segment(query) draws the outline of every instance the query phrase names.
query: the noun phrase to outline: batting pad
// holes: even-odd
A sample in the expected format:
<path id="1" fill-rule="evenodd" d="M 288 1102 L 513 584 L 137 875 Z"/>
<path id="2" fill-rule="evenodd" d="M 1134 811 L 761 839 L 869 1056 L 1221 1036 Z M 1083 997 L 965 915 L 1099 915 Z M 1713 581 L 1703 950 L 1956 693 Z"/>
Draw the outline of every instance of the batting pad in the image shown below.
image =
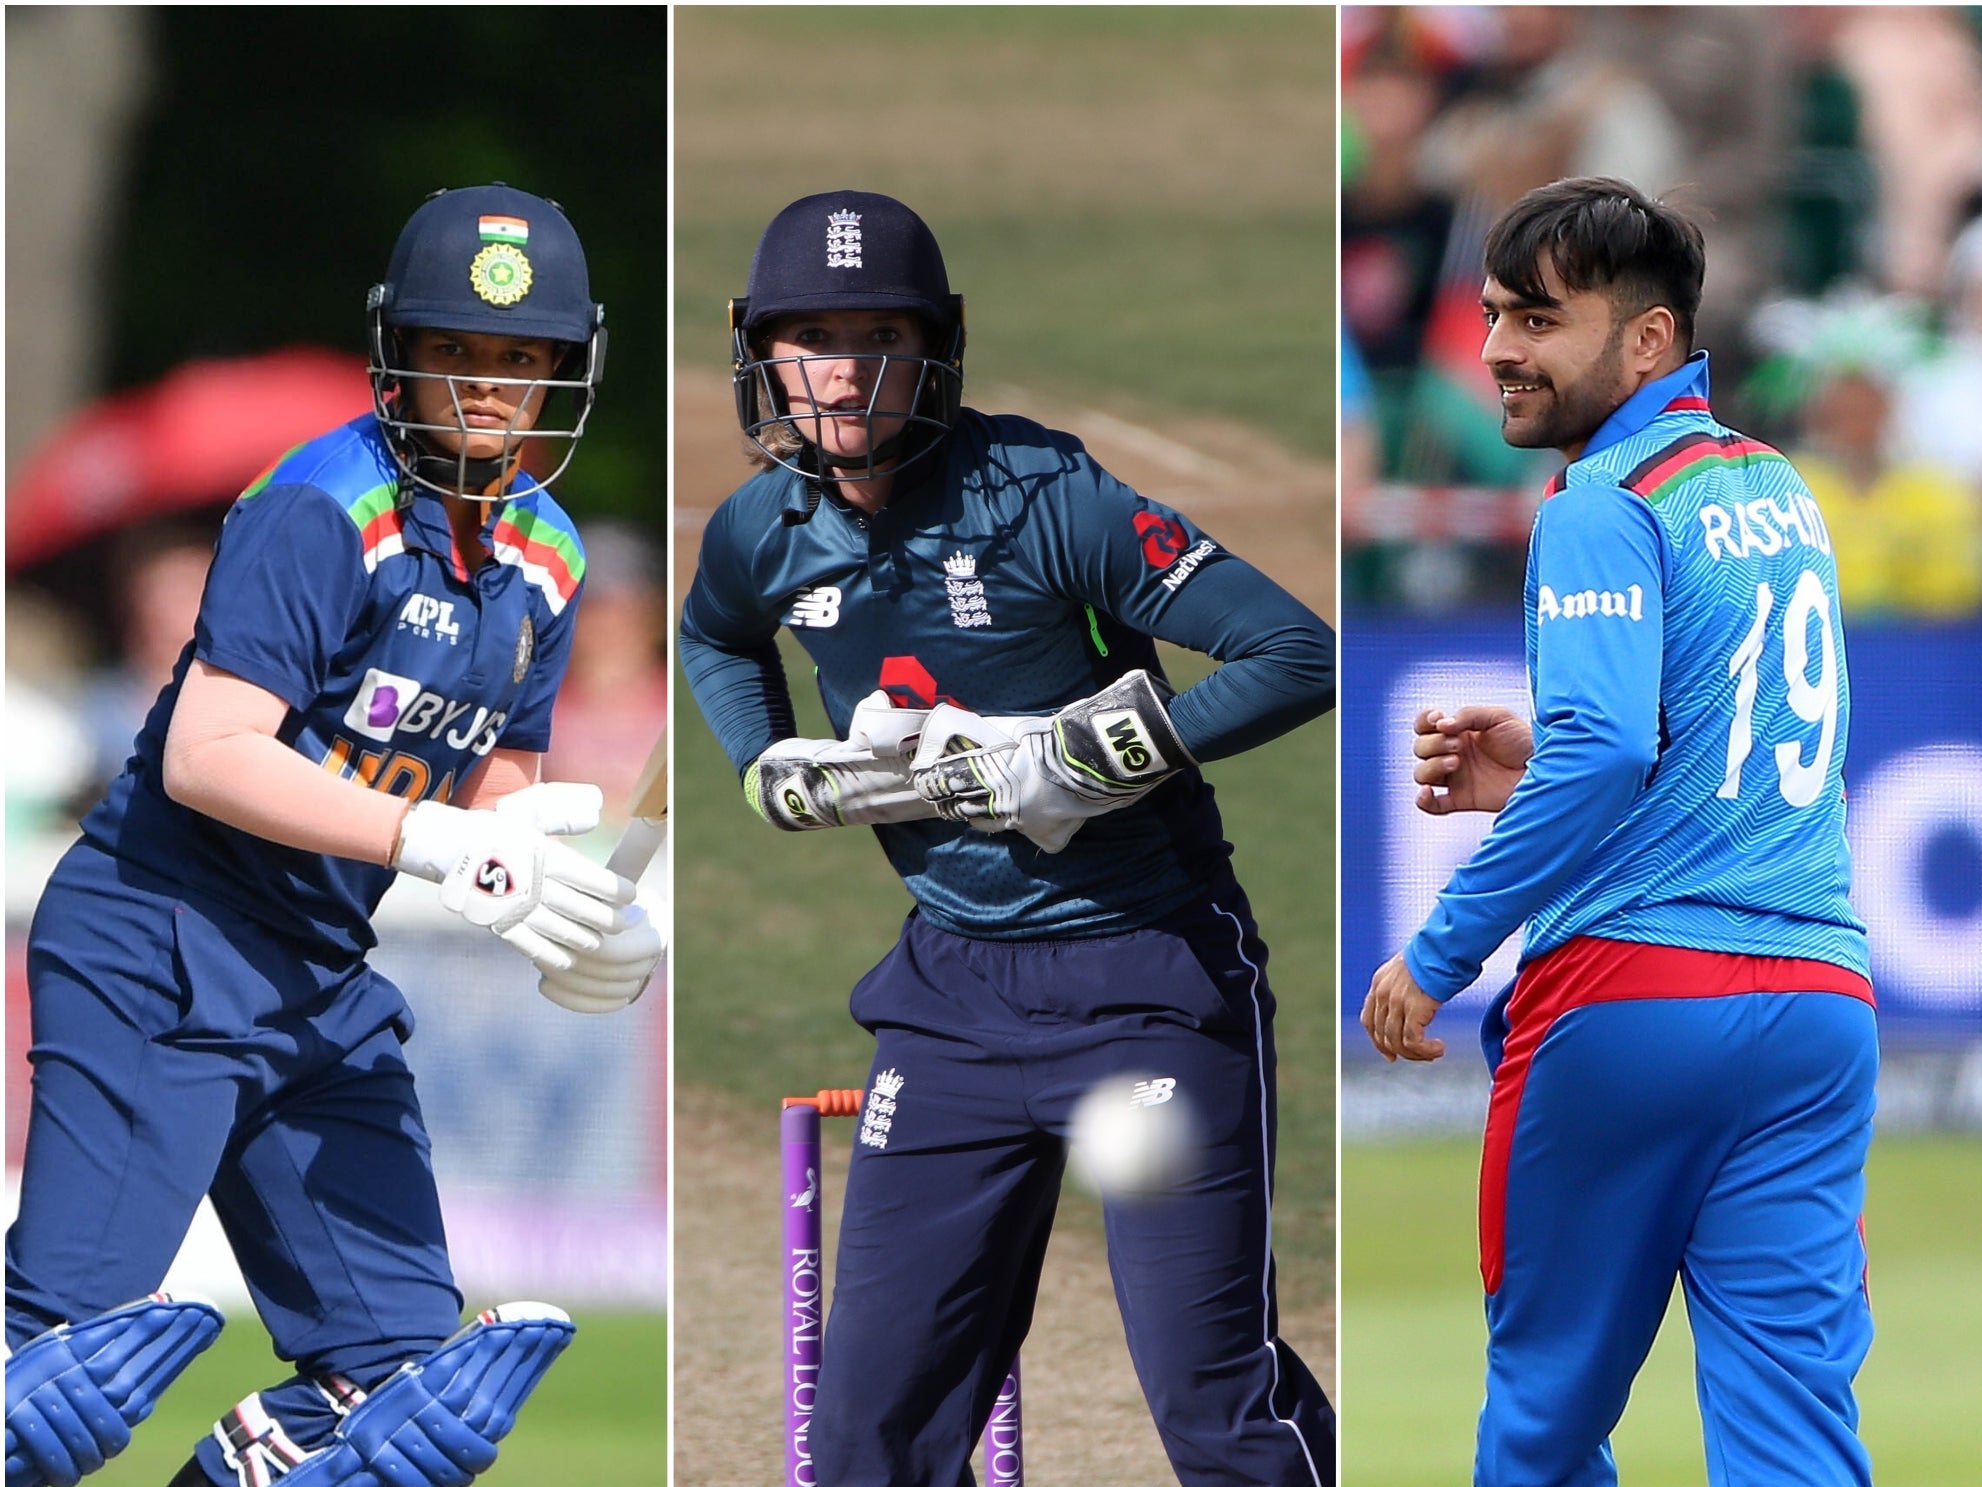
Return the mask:
<path id="1" fill-rule="evenodd" d="M 196 1296 L 175 1297 L 161 1292 L 82 1322 L 63 1325 L 39 1335 L 6 1361 L 6 1487 L 71 1487 L 128 1446 L 134 1428 L 148 1418 L 165 1389 L 218 1337 L 225 1319 L 211 1302 Z"/>
<path id="2" fill-rule="evenodd" d="M 541 1303 L 518 1301 L 483 1312 L 425 1360 L 407 1364 L 358 1404 L 338 1427 L 336 1443 L 308 1457 L 284 1478 L 284 1487 L 465 1487 L 496 1460 L 498 1443 L 513 1428 L 518 1410 L 573 1337 L 576 1327 L 561 1309 Z"/>

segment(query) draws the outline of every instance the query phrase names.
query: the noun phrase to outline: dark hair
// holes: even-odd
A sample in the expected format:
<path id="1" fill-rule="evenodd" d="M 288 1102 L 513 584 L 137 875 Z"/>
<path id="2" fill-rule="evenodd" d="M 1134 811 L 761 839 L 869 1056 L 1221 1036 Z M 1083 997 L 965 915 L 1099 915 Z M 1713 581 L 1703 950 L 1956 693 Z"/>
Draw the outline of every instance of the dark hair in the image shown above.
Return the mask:
<path id="1" fill-rule="evenodd" d="M 1614 177 L 1583 177 L 1562 180 L 1526 193 L 1497 220 L 1486 237 L 1484 255 L 1487 274 L 1524 300 L 1544 305 L 1554 302 L 1544 287 L 1542 268 L 1545 258 L 1568 291 L 1600 291 L 1627 317 L 1662 304 L 1673 312 L 1677 340 L 1690 354 L 1705 271 L 1705 249 L 1701 229 L 1683 214 Z"/>

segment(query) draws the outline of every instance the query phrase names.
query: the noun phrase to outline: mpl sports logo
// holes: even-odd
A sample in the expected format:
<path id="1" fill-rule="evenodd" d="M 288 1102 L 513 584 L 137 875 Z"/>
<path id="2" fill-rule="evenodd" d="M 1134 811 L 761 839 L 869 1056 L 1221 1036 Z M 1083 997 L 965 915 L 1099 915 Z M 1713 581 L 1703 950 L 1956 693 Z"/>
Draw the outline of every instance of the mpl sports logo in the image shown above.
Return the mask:
<path id="1" fill-rule="evenodd" d="M 397 629 L 409 629 L 420 639 L 443 641 L 450 646 L 460 643 L 460 624 L 453 616 L 454 602 L 436 599 L 417 592 L 410 595 L 401 610 Z"/>
<path id="2" fill-rule="evenodd" d="M 345 726 L 363 737 L 386 743 L 401 734 L 429 737 L 484 757 L 493 749 L 507 720 L 506 711 L 451 700 L 425 689 L 418 679 L 369 668 L 343 719 Z"/>
<path id="3" fill-rule="evenodd" d="M 1134 778 L 1167 770 L 1169 766 L 1146 729 L 1139 714 L 1132 709 L 1095 713 L 1090 721 L 1097 738 L 1111 752 L 1124 778 Z"/>

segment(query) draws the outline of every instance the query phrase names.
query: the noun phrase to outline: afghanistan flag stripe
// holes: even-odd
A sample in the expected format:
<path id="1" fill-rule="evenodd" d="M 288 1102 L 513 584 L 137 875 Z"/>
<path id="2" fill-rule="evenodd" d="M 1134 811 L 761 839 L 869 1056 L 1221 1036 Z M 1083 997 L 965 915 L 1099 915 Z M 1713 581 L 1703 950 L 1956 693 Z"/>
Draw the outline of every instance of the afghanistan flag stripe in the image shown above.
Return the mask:
<path id="1" fill-rule="evenodd" d="M 496 215 L 484 215 L 479 218 L 479 235 L 483 242 L 502 242 L 521 246 L 527 243 L 529 236 L 529 227 L 526 220 L 513 217 Z"/>
<path id="2" fill-rule="evenodd" d="M 1637 466 L 1621 484 L 1656 506 L 1688 480 L 1713 468 L 1740 467 L 1767 461 L 1787 461 L 1783 455 L 1764 443 L 1739 435 L 1697 431 L 1681 437 Z"/>

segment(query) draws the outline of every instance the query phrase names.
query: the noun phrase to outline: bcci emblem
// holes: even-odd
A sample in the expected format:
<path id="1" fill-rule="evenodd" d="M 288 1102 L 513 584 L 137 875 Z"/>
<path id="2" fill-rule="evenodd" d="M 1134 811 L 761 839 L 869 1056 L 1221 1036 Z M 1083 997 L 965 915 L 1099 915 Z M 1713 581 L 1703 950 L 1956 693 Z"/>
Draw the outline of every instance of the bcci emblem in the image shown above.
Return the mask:
<path id="1" fill-rule="evenodd" d="M 512 672 L 512 681 L 520 684 L 527 674 L 534 651 L 534 627 L 530 617 L 524 616 L 518 634 Z"/>
<path id="2" fill-rule="evenodd" d="M 507 307 L 520 301 L 531 289 L 534 275 L 531 264 L 522 250 L 509 242 L 493 242 L 485 245 L 472 260 L 469 269 L 470 283 L 477 295 L 487 302 L 500 307 Z"/>

